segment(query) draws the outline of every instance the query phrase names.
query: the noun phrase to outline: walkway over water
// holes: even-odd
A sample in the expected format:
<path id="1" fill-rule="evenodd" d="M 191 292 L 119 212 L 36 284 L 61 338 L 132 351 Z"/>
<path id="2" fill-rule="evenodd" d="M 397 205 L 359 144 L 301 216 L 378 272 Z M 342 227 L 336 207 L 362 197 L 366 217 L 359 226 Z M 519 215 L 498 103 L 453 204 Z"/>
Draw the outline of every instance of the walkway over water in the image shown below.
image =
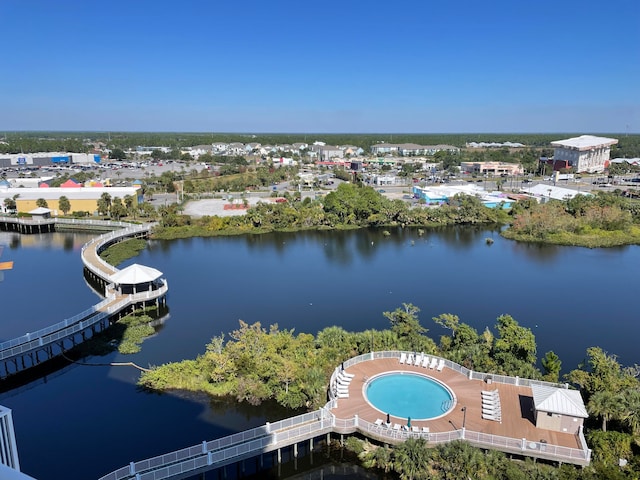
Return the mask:
<path id="1" fill-rule="evenodd" d="M 38 365 L 62 354 L 107 328 L 117 315 L 122 315 L 137 307 L 164 302 L 168 288 L 166 280 L 160 279 L 151 285 L 145 284 L 146 291 L 138 291 L 134 285 L 132 293 L 123 294 L 120 286 L 114 283 L 113 277 L 120 271 L 100 258 L 99 253 L 110 245 L 127 238 L 147 237 L 153 224 L 135 225 L 119 222 L 106 222 L 90 220 L 85 224 L 91 228 L 106 229 L 119 229 L 95 238 L 83 246 L 81 255 L 84 266 L 92 279 L 104 287 L 104 300 L 75 316 L 34 332 L 0 343 L 0 380 Z M 53 225 L 61 224 L 78 226 L 84 221 L 74 220 L 64 221 L 60 219 L 45 219 L 30 222 L 35 225 L 49 224 L 47 220 L 54 220 Z M 13 224 L 13 220 L 20 221 L 17 225 L 26 225 L 23 219 L 0 217 L 0 224 Z"/>
<path id="2" fill-rule="evenodd" d="M 480 391 L 487 386 L 483 383 L 488 374 L 471 371 L 453 362 L 444 359 L 444 368 L 439 372 L 431 370 L 429 374 L 449 383 L 458 383 L 450 386 L 456 393 L 458 406 L 463 402 L 467 408 L 463 414 L 460 408 L 455 408 L 441 418 L 431 421 L 415 422 L 429 424 L 429 431 L 390 428 L 375 422 L 381 414 L 362 402 L 362 390 L 365 380 L 374 372 L 380 373 L 391 370 L 420 368 L 398 364 L 402 351 L 385 351 L 361 355 L 344 362 L 345 372 L 354 375 L 348 398 L 334 398 L 321 409 L 218 439 L 145 460 L 134 462 L 104 476 L 99 480 L 156 480 L 185 478 L 249 458 L 276 451 L 280 459 L 280 449 L 294 445 L 294 456 L 297 451 L 297 444 L 330 434 L 351 434 L 356 432 L 384 443 L 397 444 L 409 438 L 424 438 L 430 446 L 462 439 L 477 447 L 502 451 L 507 453 L 579 465 L 589 465 L 591 456 L 581 429 L 576 435 L 539 429 L 534 426 L 526 427 L 524 421 L 518 421 L 519 411 L 503 411 L 505 420 L 503 433 L 488 431 L 499 423 L 480 419 L 481 407 L 471 402 L 480 403 Z M 491 375 L 495 388 L 506 393 L 511 389 L 528 388 L 531 384 L 556 385 L 514 377 Z M 461 383 L 467 383 L 468 393 L 460 389 Z M 331 380 L 332 385 L 339 370 L 335 370 Z M 513 408 L 506 402 L 505 410 Z M 540 442 L 541 435 L 547 438 Z"/>

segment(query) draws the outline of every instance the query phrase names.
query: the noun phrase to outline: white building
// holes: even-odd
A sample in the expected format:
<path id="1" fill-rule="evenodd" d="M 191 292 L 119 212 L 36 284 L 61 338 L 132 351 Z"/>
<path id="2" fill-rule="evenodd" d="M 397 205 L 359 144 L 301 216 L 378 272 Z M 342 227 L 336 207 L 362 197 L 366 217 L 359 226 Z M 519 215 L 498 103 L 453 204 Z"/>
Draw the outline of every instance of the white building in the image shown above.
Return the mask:
<path id="1" fill-rule="evenodd" d="M 551 142 L 551 145 L 555 147 L 553 163 L 555 171 L 559 163 L 564 164 L 564 168 L 574 168 L 578 173 L 582 172 L 595 173 L 602 172 L 608 167 L 610 155 L 610 147 L 618 143 L 617 139 L 587 135 Z"/>

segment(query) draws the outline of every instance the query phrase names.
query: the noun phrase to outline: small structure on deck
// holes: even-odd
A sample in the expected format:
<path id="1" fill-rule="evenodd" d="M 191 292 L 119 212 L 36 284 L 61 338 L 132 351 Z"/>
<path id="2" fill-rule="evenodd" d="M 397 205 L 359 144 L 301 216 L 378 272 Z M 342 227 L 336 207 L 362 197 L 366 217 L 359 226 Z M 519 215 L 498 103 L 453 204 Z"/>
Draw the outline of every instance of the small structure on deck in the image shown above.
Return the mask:
<path id="1" fill-rule="evenodd" d="M 156 269 L 138 264 L 134 264 L 119 271 L 111 276 L 111 280 L 115 285 L 117 290 L 122 294 L 133 294 L 148 291 L 158 290 L 163 284 L 161 280 L 162 272 Z"/>
<path id="2" fill-rule="evenodd" d="M 534 410 L 534 415 L 536 427 L 566 433 L 577 434 L 582 426 L 585 418 L 589 417 L 581 395 L 579 391 L 562 388 L 557 388 L 548 386 L 532 384 L 531 388 L 533 396 Z"/>
<path id="3" fill-rule="evenodd" d="M 34 219 L 46 219 L 50 218 L 51 214 L 51 210 L 47 208 L 43 207 L 39 207 L 37 208 L 32 210 L 28 212 Z"/>

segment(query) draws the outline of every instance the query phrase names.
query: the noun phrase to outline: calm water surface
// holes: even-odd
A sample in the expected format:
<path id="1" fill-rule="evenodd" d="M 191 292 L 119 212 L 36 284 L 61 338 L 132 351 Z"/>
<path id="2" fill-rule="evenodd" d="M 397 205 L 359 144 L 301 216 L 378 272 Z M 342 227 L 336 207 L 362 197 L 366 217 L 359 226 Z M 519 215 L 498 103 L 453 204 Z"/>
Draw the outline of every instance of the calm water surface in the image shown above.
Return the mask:
<path id="1" fill-rule="evenodd" d="M 524 245 L 502 239 L 495 231 L 468 228 L 428 232 L 421 236 L 414 230 L 392 230 L 389 237 L 378 231 L 307 233 L 151 242 L 148 249 L 125 265 L 137 262 L 162 270 L 169 283 L 169 317 L 137 355 L 122 356 L 116 353 L 86 358 L 85 362 L 133 361 L 143 366 L 191 358 L 202 352 L 211 337 L 237 328 L 239 319 L 314 333 L 327 326 L 340 325 L 349 330 L 389 327 L 383 314 L 409 302 L 421 308 L 420 319 L 435 339 L 443 332 L 430 319 L 442 313 L 453 313 L 479 330 L 494 326 L 496 317 L 506 312 L 535 332 L 540 356 L 552 349 L 561 357 L 565 373 L 583 360 L 586 348 L 596 344 L 617 355 L 623 364 L 640 363 L 635 344 L 640 328 L 632 309 L 640 251 L 638 247 L 599 250 Z M 13 410 L 22 470 L 39 479 L 94 479 L 131 461 L 156 455 L 289 416 L 288 412 L 271 405 L 256 407 L 217 402 L 191 395 L 150 394 L 136 388 L 137 371 L 129 368 L 74 365 L 26 386 L 1 395 L 0 402 Z M 14 260 L 14 270 L 5 273 L 0 286 L 0 339 L 11 338 L 74 315 L 100 300 L 83 279 L 80 248 L 89 235 L 61 234 L 16 237 L 2 232 L 0 242 L 6 246 L 1 260 Z M 487 246 L 487 236 L 496 242 Z"/>

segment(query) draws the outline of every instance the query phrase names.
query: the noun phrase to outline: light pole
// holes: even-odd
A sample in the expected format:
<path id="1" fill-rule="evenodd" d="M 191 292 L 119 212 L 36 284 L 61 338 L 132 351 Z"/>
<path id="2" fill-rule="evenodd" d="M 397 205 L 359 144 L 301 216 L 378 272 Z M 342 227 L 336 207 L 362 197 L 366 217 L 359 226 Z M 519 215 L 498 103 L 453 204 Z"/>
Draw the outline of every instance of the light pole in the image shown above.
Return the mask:
<path id="1" fill-rule="evenodd" d="M 461 409 L 461 410 L 463 413 L 463 417 L 462 428 L 463 432 L 464 432 L 466 421 L 466 415 L 467 407 L 465 406 L 464 405 Z"/>

